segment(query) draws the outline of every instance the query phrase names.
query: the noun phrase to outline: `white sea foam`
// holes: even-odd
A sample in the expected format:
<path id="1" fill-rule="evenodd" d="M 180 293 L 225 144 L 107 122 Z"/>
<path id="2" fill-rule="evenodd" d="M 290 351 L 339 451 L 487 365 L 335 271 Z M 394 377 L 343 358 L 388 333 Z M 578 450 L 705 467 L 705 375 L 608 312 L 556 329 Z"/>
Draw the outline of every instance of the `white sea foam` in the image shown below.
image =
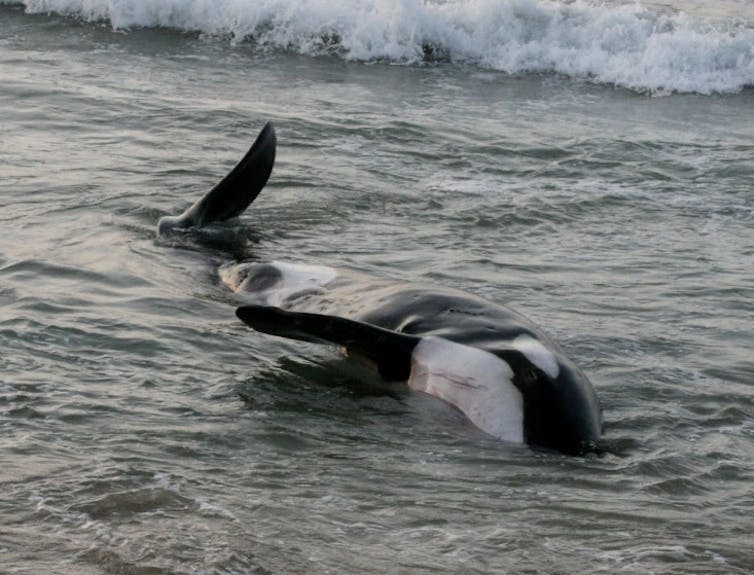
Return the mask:
<path id="1" fill-rule="evenodd" d="M 509 72 L 553 72 L 653 93 L 682 92 L 733 92 L 754 84 L 754 27 L 746 16 L 735 18 L 696 18 L 666 9 L 650 10 L 638 4 L 596 4 L 580 0 L 561 2 L 542 0 L 343 0 L 337 3 L 327 0 L 154 0 L 10 0 L 25 5 L 28 12 L 55 12 L 93 21 L 105 20 L 118 29 L 159 26 L 228 36 L 235 42 L 250 38 L 264 49 L 285 49 L 307 54 L 335 53 L 347 59 L 416 63 L 433 57 Z"/>

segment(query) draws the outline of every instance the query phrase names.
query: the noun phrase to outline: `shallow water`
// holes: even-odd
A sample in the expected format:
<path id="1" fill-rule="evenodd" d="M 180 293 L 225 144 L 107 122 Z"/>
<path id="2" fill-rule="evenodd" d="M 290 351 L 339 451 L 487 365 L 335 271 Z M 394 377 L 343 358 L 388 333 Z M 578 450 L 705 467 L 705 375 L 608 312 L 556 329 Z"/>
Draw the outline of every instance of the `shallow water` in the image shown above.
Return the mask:
<path id="1" fill-rule="evenodd" d="M 468 63 L 392 65 L 266 49 L 243 42 L 161 28 L 123 30 L 53 14 L 26 14 L 19 6 L 0 6 L 0 116 L 2 120 L 0 198 L 0 429 L 0 571 L 43 573 L 750 573 L 754 567 L 752 332 L 754 313 L 754 98 L 750 87 L 725 95 L 676 94 L 657 98 L 579 77 L 507 73 Z M 523 312 L 556 338 L 590 377 L 603 405 L 611 454 L 585 460 L 492 441 L 441 402 L 403 392 L 383 395 L 345 369 L 335 350 L 255 334 L 234 317 L 235 298 L 218 282 L 218 265 L 240 259 L 328 263 L 401 279 L 437 282 L 471 291 Z M 271 181 L 245 217 L 199 238 L 157 239 L 157 218 L 183 209 L 233 167 L 267 119 L 278 129 L 278 158 Z"/>

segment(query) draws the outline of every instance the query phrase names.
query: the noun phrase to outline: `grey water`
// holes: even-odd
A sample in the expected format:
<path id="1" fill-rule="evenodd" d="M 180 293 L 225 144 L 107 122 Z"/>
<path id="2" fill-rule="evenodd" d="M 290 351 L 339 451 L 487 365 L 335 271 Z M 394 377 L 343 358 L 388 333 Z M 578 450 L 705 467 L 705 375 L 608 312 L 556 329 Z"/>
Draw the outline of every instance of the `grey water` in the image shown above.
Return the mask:
<path id="1" fill-rule="evenodd" d="M 395 574 L 522 573 L 739 574 L 754 572 L 754 94 L 751 88 L 724 94 L 672 94 L 659 97 L 579 77 L 505 72 L 452 62 L 400 65 L 259 49 L 252 43 L 162 28 L 117 29 L 56 14 L 27 14 L 20 6 L 0 6 L 0 573 L 304 573 Z M 320 263 L 464 289 L 521 311 L 552 335 L 591 379 L 603 406 L 609 452 L 601 457 L 571 457 L 503 443 L 487 437 L 438 400 L 414 394 L 381 394 L 346 370 L 337 350 L 253 333 L 233 315 L 238 301 L 218 282 L 217 266 L 244 259 Z M 201 237 L 156 238 L 158 217 L 181 211 L 218 181 L 242 155 L 268 119 L 278 127 L 278 162 L 268 185 L 246 215 Z"/>

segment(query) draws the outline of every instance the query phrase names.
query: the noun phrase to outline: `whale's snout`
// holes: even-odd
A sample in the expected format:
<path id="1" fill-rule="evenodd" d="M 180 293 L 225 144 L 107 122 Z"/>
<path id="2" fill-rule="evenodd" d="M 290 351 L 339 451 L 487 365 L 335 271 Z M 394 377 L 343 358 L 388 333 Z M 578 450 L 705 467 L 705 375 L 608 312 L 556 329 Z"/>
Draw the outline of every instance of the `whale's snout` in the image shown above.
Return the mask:
<path id="1" fill-rule="evenodd" d="M 573 455 L 580 455 L 598 451 L 603 427 L 601 410 L 592 386 L 584 374 L 565 358 L 559 358 L 559 368 L 557 377 L 541 376 L 532 384 L 528 385 L 524 393 L 525 401 L 524 427 L 527 443 Z"/>

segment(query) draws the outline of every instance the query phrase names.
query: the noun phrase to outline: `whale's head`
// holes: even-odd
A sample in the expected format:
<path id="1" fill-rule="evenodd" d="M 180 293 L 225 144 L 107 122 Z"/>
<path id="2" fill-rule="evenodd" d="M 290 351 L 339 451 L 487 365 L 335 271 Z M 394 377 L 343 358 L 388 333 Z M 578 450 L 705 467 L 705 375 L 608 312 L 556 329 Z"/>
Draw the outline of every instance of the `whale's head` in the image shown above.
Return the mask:
<path id="1" fill-rule="evenodd" d="M 407 383 L 409 388 L 433 395 L 457 407 L 480 429 L 502 440 L 555 450 L 569 454 L 582 454 L 596 450 L 602 427 L 600 409 L 592 387 L 585 375 L 563 355 L 556 346 L 532 332 L 519 332 L 493 346 L 494 352 L 432 336 L 415 338 L 417 342 L 411 352 L 411 368 Z M 395 362 L 395 354 L 391 354 L 391 361 Z"/>
<path id="2" fill-rule="evenodd" d="M 523 396 L 524 414 L 524 435 L 526 443 L 570 454 L 578 455 L 596 451 L 602 432 L 602 413 L 593 388 L 585 374 L 561 353 L 544 346 L 540 341 L 525 336 L 518 338 L 517 346 L 524 356 L 514 368 L 514 383 Z"/>

